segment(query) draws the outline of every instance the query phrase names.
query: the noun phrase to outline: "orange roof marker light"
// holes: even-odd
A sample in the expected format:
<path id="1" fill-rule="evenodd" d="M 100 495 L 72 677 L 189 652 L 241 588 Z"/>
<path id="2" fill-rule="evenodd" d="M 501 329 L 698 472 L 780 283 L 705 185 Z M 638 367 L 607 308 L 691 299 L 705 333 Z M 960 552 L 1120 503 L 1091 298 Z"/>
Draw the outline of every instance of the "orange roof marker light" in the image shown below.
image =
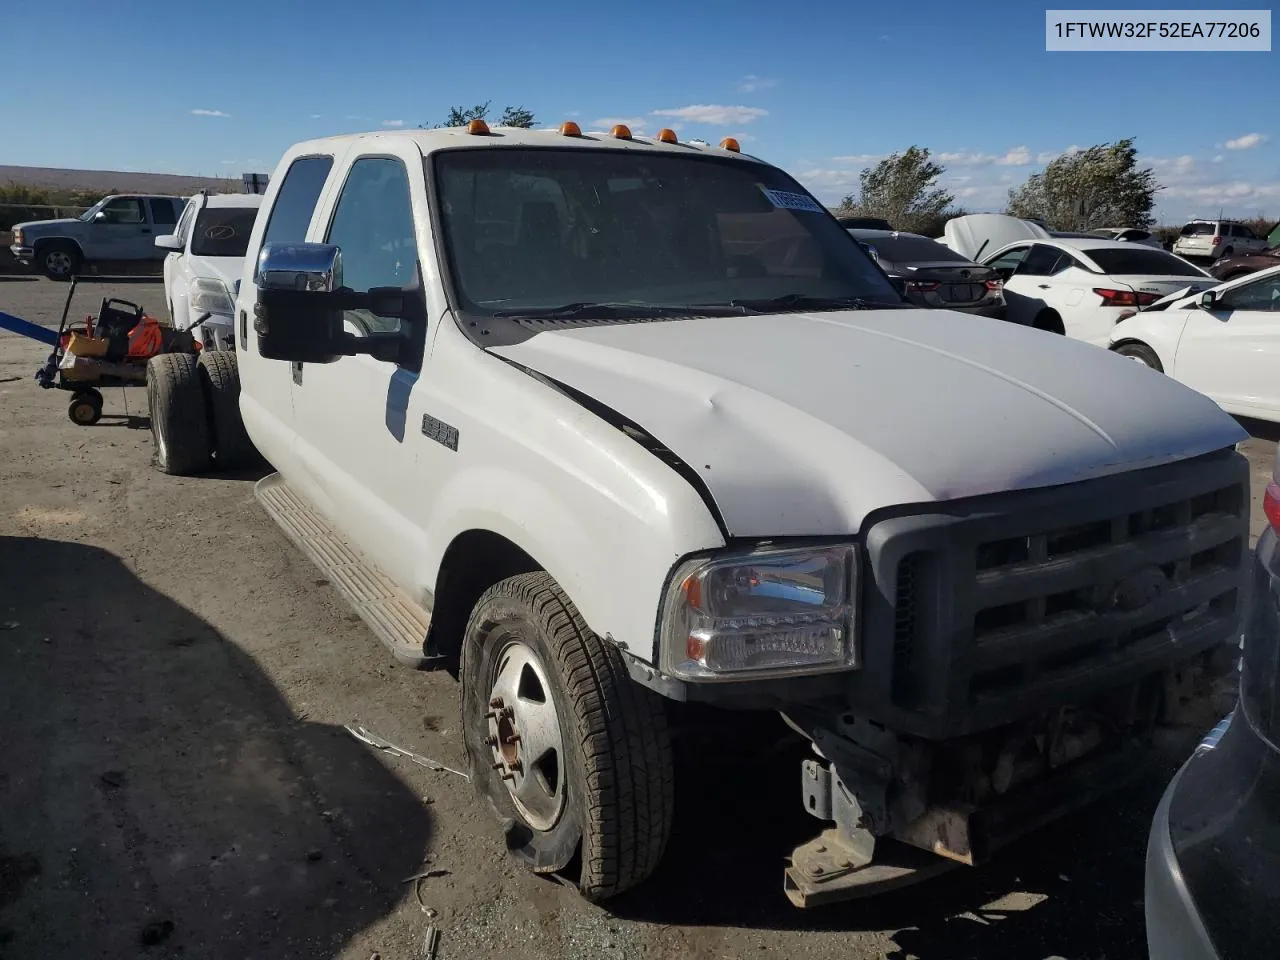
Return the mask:
<path id="1" fill-rule="evenodd" d="M 561 135 L 569 137 L 578 137 L 582 136 L 580 126 L 574 121 L 566 121 L 561 124 L 559 131 Z"/>
<path id="2" fill-rule="evenodd" d="M 486 135 L 490 133 L 487 123 L 482 119 L 476 118 L 469 122 L 466 129 L 469 135 Z"/>
<path id="3" fill-rule="evenodd" d="M 664 128 L 658 131 L 656 139 L 661 142 L 666 143 L 678 143 L 678 137 L 674 130 L 668 128 Z"/>
<path id="4" fill-rule="evenodd" d="M 615 124 L 611 129 L 610 133 L 613 138 L 629 140 L 632 138 L 632 134 L 628 126 L 624 124 Z"/>
<path id="5" fill-rule="evenodd" d="M 721 142 L 719 146 L 725 150 L 733 152 L 740 152 L 740 145 L 738 141 L 731 137 L 726 137 Z"/>

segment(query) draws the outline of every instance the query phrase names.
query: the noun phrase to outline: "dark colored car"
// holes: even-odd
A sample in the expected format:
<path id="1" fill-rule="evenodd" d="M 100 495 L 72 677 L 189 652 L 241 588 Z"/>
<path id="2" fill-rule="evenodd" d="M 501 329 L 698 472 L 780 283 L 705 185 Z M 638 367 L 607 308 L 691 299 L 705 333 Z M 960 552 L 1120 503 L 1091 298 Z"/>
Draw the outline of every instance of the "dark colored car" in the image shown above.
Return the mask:
<path id="1" fill-rule="evenodd" d="M 913 304 L 923 307 L 951 309 L 1003 319 L 1005 309 L 1002 278 L 993 269 L 973 262 L 935 240 L 916 234 L 883 230 L 849 229 L 850 233 L 879 264 Z"/>
<path id="2" fill-rule="evenodd" d="M 1238 255 L 1222 258 L 1216 261 L 1208 268 L 1210 273 L 1219 280 L 1226 281 L 1261 270 L 1280 265 L 1280 245 L 1259 253 Z"/>
<path id="3" fill-rule="evenodd" d="M 1273 479 L 1263 499 L 1268 526 L 1255 547 L 1250 607 L 1245 629 L 1238 701 L 1234 710 L 1199 747 L 1170 784 L 1156 812 L 1147 849 L 1145 912 L 1150 960 L 1232 960 L 1275 956 L 1280 942 L 1280 882 L 1276 882 L 1280 852 L 1280 666 L 1280 487 Z"/>
<path id="4" fill-rule="evenodd" d="M 893 227 L 886 219 L 873 217 L 844 216 L 836 218 L 839 224 L 847 229 L 863 229 L 892 231 Z"/>

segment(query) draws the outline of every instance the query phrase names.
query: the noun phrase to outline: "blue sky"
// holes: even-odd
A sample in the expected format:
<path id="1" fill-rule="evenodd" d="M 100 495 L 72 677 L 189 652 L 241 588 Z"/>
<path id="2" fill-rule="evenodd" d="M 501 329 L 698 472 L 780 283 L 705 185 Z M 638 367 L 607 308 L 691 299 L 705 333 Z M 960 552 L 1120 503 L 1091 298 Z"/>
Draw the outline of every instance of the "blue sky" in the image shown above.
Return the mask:
<path id="1" fill-rule="evenodd" d="M 860 168 L 912 143 L 929 147 L 948 168 L 943 183 L 970 209 L 1001 210 L 1008 190 L 1062 151 L 1131 135 L 1166 187 L 1156 210 L 1163 221 L 1216 213 L 1280 216 L 1280 114 L 1272 106 L 1280 80 L 1280 53 L 1046 53 L 1043 6 L 1018 2 L 814 2 L 799 4 L 653 0 L 619 7 L 577 0 L 471 3 L 396 0 L 222 1 L 214 5 L 135 0 L 131 4 L 65 0 L 53 8 L 22 2 L 4 13 L 3 48 L 11 95 L 0 101 L 0 163 L 220 175 L 271 169 L 287 145 L 313 136 L 438 121 L 452 104 L 524 104 L 545 124 L 573 118 L 591 127 L 618 118 L 650 132 L 670 125 L 684 138 L 738 136 L 745 150 L 785 167 L 826 202 L 855 189 Z"/>

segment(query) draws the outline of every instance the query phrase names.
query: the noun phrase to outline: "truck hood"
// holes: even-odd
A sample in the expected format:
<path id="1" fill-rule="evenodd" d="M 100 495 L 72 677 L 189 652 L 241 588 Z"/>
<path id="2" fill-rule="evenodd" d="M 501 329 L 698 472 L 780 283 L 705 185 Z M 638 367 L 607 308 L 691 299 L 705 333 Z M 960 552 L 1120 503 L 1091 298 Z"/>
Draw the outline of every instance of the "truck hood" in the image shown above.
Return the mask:
<path id="1" fill-rule="evenodd" d="M 223 282 L 229 289 L 233 289 L 235 282 L 241 278 L 244 261 L 243 257 L 192 257 L 190 263 L 194 276 L 201 277 L 215 278 Z"/>
<path id="2" fill-rule="evenodd" d="M 1211 400 L 1141 365 L 1088 344 L 993 320 L 939 310 L 905 309 L 690 319 L 550 330 L 492 352 L 592 397 L 645 429 L 702 476 L 732 536 L 755 537 L 852 533 L 878 508 L 1061 484 L 1174 461 L 1230 446 L 1247 434 Z"/>
<path id="3" fill-rule="evenodd" d="M 55 231 L 60 232 L 69 225 L 82 225 L 82 221 L 75 218 L 60 218 L 56 219 L 32 221 L 16 224 L 10 229 L 21 230 L 25 234 L 45 233 L 51 228 Z"/>
<path id="4" fill-rule="evenodd" d="M 945 224 L 944 231 L 947 246 L 954 251 L 972 260 L 991 254 L 1009 244 L 1023 240 L 1044 239 L 1051 236 L 1047 230 L 1030 221 L 1001 214 L 974 214 L 954 218 Z"/>

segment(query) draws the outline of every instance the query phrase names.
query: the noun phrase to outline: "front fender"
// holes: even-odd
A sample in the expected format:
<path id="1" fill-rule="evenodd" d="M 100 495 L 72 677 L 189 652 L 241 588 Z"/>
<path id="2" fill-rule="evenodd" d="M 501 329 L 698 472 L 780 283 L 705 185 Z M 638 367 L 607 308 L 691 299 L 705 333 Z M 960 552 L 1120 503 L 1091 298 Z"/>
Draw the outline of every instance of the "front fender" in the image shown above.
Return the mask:
<path id="1" fill-rule="evenodd" d="M 485 530 L 502 536 L 526 552 L 565 589 L 594 633 L 610 636 L 640 658 L 654 663 L 655 623 L 665 580 L 676 561 L 689 553 L 725 544 L 713 513 L 686 479 L 636 442 L 559 391 L 506 362 L 462 344 L 459 332 L 445 329 L 433 362 L 444 352 L 451 358 L 432 367 L 441 374 L 429 407 L 460 428 L 459 460 L 439 485 L 424 518 L 424 548 L 414 581 L 434 593 L 443 558 L 453 540 L 471 530 Z"/>

